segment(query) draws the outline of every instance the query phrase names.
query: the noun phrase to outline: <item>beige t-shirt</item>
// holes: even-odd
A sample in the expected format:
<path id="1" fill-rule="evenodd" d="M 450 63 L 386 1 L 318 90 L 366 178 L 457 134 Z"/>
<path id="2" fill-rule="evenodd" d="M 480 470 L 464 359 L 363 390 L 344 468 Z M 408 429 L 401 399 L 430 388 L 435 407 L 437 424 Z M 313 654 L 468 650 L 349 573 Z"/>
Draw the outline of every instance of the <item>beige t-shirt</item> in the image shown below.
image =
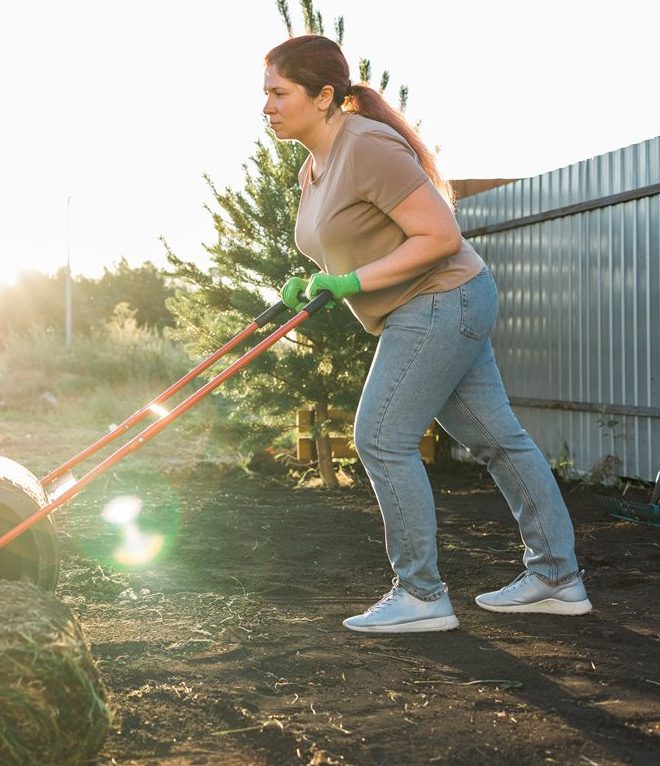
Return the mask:
<path id="1" fill-rule="evenodd" d="M 387 213 L 422 184 L 430 181 L 412 149 L 402 136 L 386 124 L 354 114 L 348 114 L 336 137 L 327 164 L 318 178 L 311 180 L 312 158 L 310 154 L 300 170 L 299 180 L 302 191 L 297 218 L 295 235 L 297 247 L 323 271 L 335 275 L 344 274 L 389 254 L 405 241 L 406 235 Z M 346 299 L 350 308 L 368 332 L 377 335 L 381 333 L 386 315 L 419 294 L 449 291 L 467 282 L 482 270 L 484 262 L 464 238 L 460 251 L 435 263 L 429 271 L 406 281 L 380 290 L 361 293 Z"/>

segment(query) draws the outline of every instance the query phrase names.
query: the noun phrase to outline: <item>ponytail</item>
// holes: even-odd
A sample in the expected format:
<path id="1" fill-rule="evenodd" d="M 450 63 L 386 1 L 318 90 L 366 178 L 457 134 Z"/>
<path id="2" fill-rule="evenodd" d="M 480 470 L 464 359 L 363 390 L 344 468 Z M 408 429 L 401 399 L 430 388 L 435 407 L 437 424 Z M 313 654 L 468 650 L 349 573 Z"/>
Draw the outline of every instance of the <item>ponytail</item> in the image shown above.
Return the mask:
<path id="1" fill-rule="evenodd" d="M 364 83 L 350 85 L 342 106 L 343 111 L 358 114 L 370 119 L 387 124 L 404 138 L 416 154 L 422 167 L 438 190 L 453 210 L 456 206 L 455 194 L 449 182 L 443 179 L 436 166 L 434 155 L 422 141 L 417 131 L 406 119 L 401 112 L 393 108 L 383 97 L 379 92 Z"/>

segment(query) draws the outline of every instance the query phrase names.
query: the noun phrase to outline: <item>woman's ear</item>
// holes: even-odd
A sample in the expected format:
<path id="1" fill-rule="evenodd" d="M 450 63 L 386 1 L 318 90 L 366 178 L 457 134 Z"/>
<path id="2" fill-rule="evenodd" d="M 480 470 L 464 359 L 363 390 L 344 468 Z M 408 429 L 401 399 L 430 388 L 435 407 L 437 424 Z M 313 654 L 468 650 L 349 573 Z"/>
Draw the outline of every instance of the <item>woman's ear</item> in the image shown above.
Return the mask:
<path id="1" fill-rule="evenodd" d="M 322 87 L 322 88 L 317 97 L 317 105 L 321 111 L 327 111 L 331 106 L 333 102 L 334 96 L 334 87 L 331 85 L 326 85 Z"/>

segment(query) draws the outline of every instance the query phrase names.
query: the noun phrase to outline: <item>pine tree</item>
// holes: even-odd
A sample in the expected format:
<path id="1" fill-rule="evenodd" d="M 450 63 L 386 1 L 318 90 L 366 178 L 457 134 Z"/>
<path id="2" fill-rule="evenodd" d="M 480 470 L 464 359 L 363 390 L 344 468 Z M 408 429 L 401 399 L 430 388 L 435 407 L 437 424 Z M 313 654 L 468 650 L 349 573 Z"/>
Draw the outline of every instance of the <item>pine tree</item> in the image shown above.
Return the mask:
<path id="1" fill-rule="evenodd" d="M 178 320 L 175 333 L 195 355 L 209 354 L 276 300 L 281 287 L 290 276 L 306 277 L 318 269 L 297 251 L 294 240 L 294 227 L 300 192 L 296 176 L 308 153 L 298 142 L 278 142 L 269 132 L 264 140 L 257 141 L 255 152 L 245 166 L 244 190 L 218 190 L 209 177 L 205 177 L 218 210 L 211 210 L 218 241 L 207 249 L 213 262 L 209 274 L 175 256 L 168 248 L 168 258 L 177 277 L 188 283 L 192 289 L 182 290 L 167 304 Z M 324 308 L 251 364 L 249 369 L 225 382 L 219 395 L 231 398 L 232 422 L 248 443 L 264 445 L 279 430 L 293 424 L 294 409 L 311 404 L 316 412 L 315 433 L 319 472 L 326 487 L 337 486 L 330 451 L 328 408 L 335 407 L 354 410 L 375 348 L 375 338 L 365 333 L 346 305 L 330 310 Z M 323 33 L 323 19 L 311 0 L 300 0 L 306 33 Z M 277 0 L 277 6 L 288 33 L 293 35 L 287 0 Z M 335 34 L 340 45 L 345 31 L 342 17 L 335 22 Z M 370 62 L 360 59 L 361 79 L 369 80 Z M 386 71 L 381 78 L 381 91 L 386 87 L 390 76 Z"/>

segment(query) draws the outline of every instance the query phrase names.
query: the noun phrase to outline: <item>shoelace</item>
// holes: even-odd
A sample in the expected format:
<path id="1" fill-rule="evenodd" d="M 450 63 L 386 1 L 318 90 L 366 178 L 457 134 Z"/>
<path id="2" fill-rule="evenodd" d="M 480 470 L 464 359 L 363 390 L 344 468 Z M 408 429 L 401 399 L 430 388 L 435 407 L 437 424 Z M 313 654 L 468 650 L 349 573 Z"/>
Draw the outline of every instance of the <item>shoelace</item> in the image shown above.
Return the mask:
<path id="1" fill-rule="evenodd" d="M 528 570 L 522 572 L 509 584 L 500 589 L 502 593 L 506 591 L 514 590 L 520 587 L 523 583 L 523 582 L 527 577 L 532 575 L 532 572 Z"/>
<path id="2" fill-rule="evenodd" d="M 500 592 L 514 590 L 520 587 L 525 579 L 526 578 L 533 575 L 533 572 L 526 570 L 519 574 L 511 583 L 501 589 Z M 578 571 L 577 579 L 583 580 L 586 572 L 584 569 Z"/>
<path id="3" fill-rule="evenodd" d="M 367 610 L 369 612 L 375 612 L 377 611 L 393 600 L 399 596 L 396 586 L 391 591 L 384 595 L 382 599 Z"/>

